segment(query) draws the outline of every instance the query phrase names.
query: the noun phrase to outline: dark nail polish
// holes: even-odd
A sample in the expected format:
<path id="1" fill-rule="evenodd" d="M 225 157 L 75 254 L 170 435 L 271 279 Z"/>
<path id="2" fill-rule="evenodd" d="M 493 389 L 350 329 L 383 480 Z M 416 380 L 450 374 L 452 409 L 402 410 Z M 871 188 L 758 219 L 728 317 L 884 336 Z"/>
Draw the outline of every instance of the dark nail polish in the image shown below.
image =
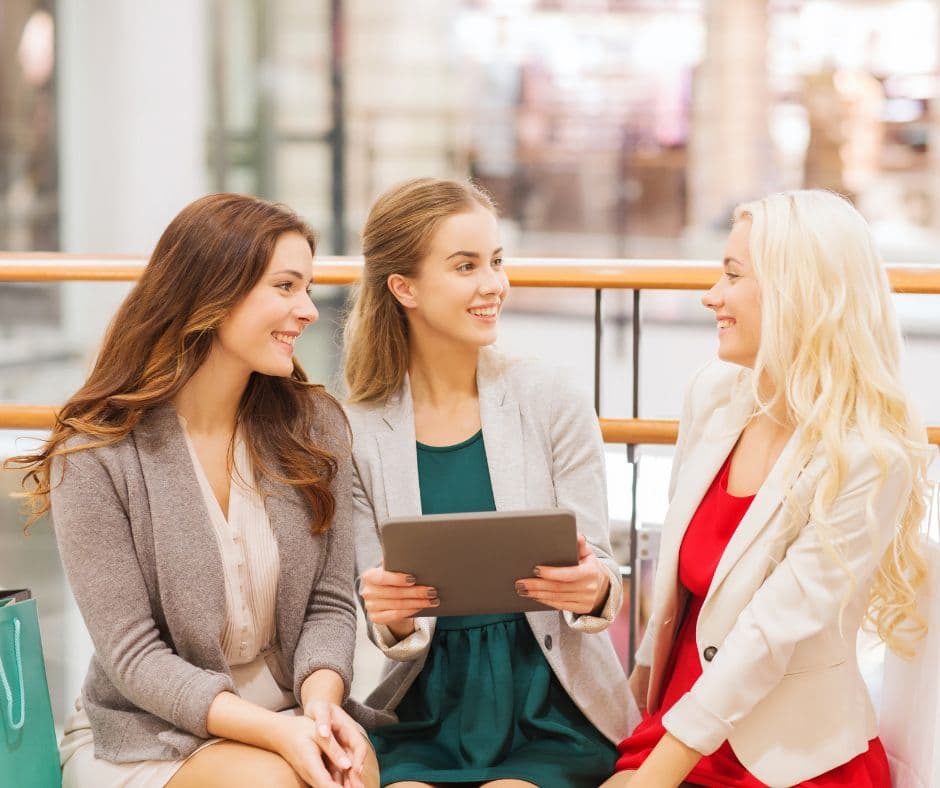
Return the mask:
<path id="1" fill-rule="evenodd" d="M 439 606 L 440 604 L 440 600 L 436 597 L 430 600 L 430 606 L 435 607 Z"/>
<path id="2" fill-rule="evenodd" d="M 431 599 L 438 599 L 439 595 L 436 589 L 430 589 L 427 593 L 428 598 Z"/>
<path id="3" fill-rule="evenodd" d="M 524 584 L 518 582 L 515 586 L 517 593 L 521 596 L 528 596 L 528 592 Z"/>
<path id="4" fill-rule="evenodd" d="M 411 585 L 414 585 L 416 582 L 416 577 L 413 575 L 410 574 L 406 575 L 406 582 Z"/>
<path id="5" fill-rule="evenodd" d="M 540 577 L 541 575 L 540 570 L 538 567 L 534 567 L 536 568 L 533 568 L 532 573 L 534 577 Z"/>

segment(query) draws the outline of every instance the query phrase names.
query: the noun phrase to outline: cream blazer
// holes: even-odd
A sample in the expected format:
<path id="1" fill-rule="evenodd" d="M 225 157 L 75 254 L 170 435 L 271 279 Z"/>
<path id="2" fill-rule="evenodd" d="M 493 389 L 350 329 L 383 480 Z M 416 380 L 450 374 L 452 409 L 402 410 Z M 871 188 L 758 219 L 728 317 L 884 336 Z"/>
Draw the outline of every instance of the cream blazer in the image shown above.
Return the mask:
<path id="1" fill-rule="evenodd" d="M 526 613 L 527 620 L 551 668 L 570 697 L 599 731 L 615 743 L 630 733 L 640 716 L 606 629 L 622 605 L 622 589 L 619 568 L 611 554 L 603 445 L 594 409 L 561 372 L 536 362 L 509 360 L 490 347 L 482 349 L 478 364 L 477 378 L 484 443 L 497 511 L 563 507 L 575 511 L 578 528 L 611 575 L 610 597 L 599 616 L 580 616 L 552 611 Z M 402 390 L 385 403 L 347 405 L 347 412 L 353 433 L 353 476 L 357 574 L 382 562 L 379 525 L 388 518 L 421 514 L 413 404 L 407 379 Z M 369 626 L 371 638 L 388 658 L 383 679 L 365 702 L 391 723 L 396 707 L 423 667 L 435 626 L 435 617 L 418 617 L 414 634 L 397 643 L 385 627 Z"/>
<path id="2" fill-rule="evenodd" d="M 784 532 L 783 500 L 790 489 L 794 504 L 806 512 L 825 464 L 819 456 L 793 469 L 799 431 L 788 442 L 731 539 L 719 563 L 697 621 L 696 638 L 704 669 L 700 680 L 663 717 L 664 726 L 681 741 L 706 755 L 713 753 L 726 739 L 749 772 L 770 786 L 789 786 L 823 773 L 865 751 L 877 731 L 874 711 L 856 659 L 856 637 L 865 613 L 874 573 L 894 533 L 913 487 L 910 473 L 901 458 L 891 464 L 883 481 L 877 464 L 859 438 L 851 438 L 843 483 L 831 510 L 832 540 L 844 563 L 856 578 L 851 585 L 842 566 L 821 546 L 818 524 L 810 518 L 789 537 Z M 677 578 L 678 551 L 691 518 L 753 411 L 749 370 L 713 361 L 694 377 L 684 405 L 655 582 L 652 618 L 637 654 L 637 662 L 651 666 L 648 707 L 656 712 L 667 680 L 665 670 L 687 597 Z M 869 528 L 864 515 L 870 504 L 875 528 Z"/>

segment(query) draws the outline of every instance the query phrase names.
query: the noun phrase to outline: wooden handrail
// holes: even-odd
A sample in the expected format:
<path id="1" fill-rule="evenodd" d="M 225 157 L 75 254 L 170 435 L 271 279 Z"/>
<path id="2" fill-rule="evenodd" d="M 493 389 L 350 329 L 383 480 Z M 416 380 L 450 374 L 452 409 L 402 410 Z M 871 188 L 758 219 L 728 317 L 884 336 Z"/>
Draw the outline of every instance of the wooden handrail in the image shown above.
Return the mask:
<path id="1" fill-rule="evenodd" d="M 510 281 L 513 286 L 606 289 L 707 290 L 719 275 L 720 268 L 714 261 L 694 260 L 687 261 L 638 259 L 622 260 L 593 260 L 516 258 L 505 261 Z M 145 256 L 78 255 L 55 253 L 0 253 L 0 282 L 103 281 L 133 281 L 139 277 L 146 263 Z M 940 294 L 940 266 L 891 264 L 886 267 L 893 291 L 900 293 Z M 317 283 L 333 285 L 347 285 L 358 281 L 361 270 L 361 258 L 320 256 L 316 258 L 314 271 Z"/>
<path id="2" fill-rule="evenodd" d="M 673 420 L 627 419 L 613 419 L 601 418 L 599 421 L 605 442 L 644 445 L 667 445 L 676 443 L 679 422 Z M 47 430 L 54 424 L 56 410 L 55 406 L 0 404 L 0 429 Z M 940 446 L 940 427 L 931 427 L 927 429 L 929 442 Z"/>

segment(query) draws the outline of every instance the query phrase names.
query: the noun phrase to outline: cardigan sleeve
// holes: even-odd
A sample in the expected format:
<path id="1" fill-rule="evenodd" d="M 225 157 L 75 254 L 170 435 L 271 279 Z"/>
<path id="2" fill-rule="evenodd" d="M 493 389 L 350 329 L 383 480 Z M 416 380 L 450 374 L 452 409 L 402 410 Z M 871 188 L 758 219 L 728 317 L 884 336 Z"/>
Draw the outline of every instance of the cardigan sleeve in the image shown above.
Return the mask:
<path id="1" fill-rule="evenodd" d="M 208 738 L 207 721 L 209 707 L 219 692 L 235 690 L 229 675 L 196 667 L 173 652 L 158 630 L 137 556 L 129 519 L 111 477 L 93 449 L 84 449 L 56 458 L 53 464 L 52 515 L 59 550 L 67 578 L 93 642 L 98 660 L 114 686 L 133 704 L 201 738 Z"/>
<path id="2" fill-rule="evenodd" d="M 316 438 L 336 459 L 336 473 L 330 487 L 335 503 L 333 519 L 324 537 L 326 553 L 322 571 L 311 589 L 303 625 L 294 654 L 294 695 L 301 702 L 300 689 L 305 679 L 318 669 L 331 669 L 343 679 L 345 700 L 351 688 L 356 634 L 356 616 L 354 594 L 354 530 L 352 496 L 352 466 L 350 441 L 345 417 L 338 405 L 330 405 L 331 413 Z"/>

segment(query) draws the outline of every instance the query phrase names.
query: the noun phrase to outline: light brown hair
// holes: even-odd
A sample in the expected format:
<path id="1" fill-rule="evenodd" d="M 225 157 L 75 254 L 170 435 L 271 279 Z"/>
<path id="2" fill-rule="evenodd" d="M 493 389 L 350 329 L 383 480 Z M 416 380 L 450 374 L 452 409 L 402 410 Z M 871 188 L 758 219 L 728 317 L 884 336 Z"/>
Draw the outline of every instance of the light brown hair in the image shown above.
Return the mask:
<path id="1" fill-rule="evenodd" d="M 316 238 L 310 227 L 287 207 L 240 194 L 213 194 L 197 200 L 185 207 L 164 231 L 140 279 L 112 319 L 89 378 L 59 411 L 51 435 L 38 452 L 11 457 L 3 466 L 27 471 L 22 484 L 31 509 L 26 528 L 50 508 L 51 471 L 54 458 L 76 451 L 110 445 L 125 438 L 147 412 L 172 400 L 208 357 L 218 326 L 263 276 L 280 235 L 290 232 L 300 233 L 315 252 Z M 316 443 L 316 427 L 325 409 L 340 407 L 321 386 L 311 384 L 295 358 L 291 377 L 274 377 L 255 372 L 250 377 L 237 411 L 237 421 L 243 432 L 257 482 L 264 478 L 298 488 L 312 508 L 314 532 L 327 530 L 336 506 L 329 486 L 337 470 L 335 457 Z M 91 438 L 81 446 L 64 444 L 76 434 Z"/>
<path id="2" fill-rule="evenodd" d="M 408 325 L 403 309 L 386 285 L 391 274 L 416 277 L 419 262 L 427 254 L 433 235 L 443 220 L 479 206 L 496 213 L 491 197 L 472 183 L 430 178 L 419 178 L 406 181 L 388 190 L 377 199 L 371 208 L 362 233 L 364 268 L 345 327 L 345 350 L 344 375 L 350 402 L 383 401 L 401 388 L 408 365 Z"/>

